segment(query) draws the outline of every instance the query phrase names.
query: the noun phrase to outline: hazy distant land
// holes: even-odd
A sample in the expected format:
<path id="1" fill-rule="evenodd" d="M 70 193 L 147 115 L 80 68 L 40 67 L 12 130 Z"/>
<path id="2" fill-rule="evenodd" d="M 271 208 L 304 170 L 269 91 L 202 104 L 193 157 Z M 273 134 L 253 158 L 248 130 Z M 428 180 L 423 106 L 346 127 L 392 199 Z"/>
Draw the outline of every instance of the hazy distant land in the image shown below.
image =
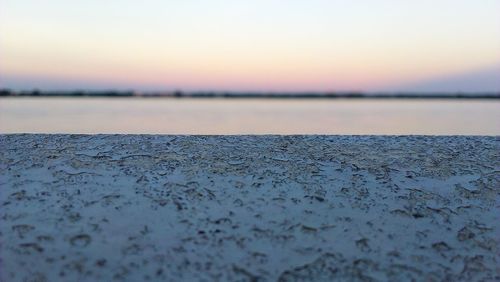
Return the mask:
<path id="1" fill-rule="evenodd" d="M 496 92 L 397 92 L 366 93 L 362 92 L 235 92 L 201 91 L 190 92 L 188 91 L 173 91 L 151 92 L 125 91 L 106 90 L 104 91 L 85 91 L 81 90 L 69 91 L 41 91 L 37 90 L 27 91 L 16 91 L 5 89 L 0 90 L 0 97 L 99 97 L 141 97 L 145 98 L 150 97 L 189 98 L 262 98 L 285 99 L 321 99 L 352 98 L 359 99 L 364 98 L 375 99 L 380 98 L 384 99 L 391 98 L 418 99 L 500 99 L 500 93 Z"/>

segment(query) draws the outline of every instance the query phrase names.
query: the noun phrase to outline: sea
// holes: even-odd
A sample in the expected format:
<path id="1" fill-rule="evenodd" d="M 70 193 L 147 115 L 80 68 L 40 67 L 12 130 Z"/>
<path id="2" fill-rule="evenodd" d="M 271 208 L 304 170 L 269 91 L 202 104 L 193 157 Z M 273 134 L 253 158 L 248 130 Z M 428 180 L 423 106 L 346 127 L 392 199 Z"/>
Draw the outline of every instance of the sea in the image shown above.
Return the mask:
<path id="1" fill-rule="evenodd" d="M 234 134 L 327 134 L 362 135 L 500 135 L 500 99 L 460 99 L 262 99 L 192 98 L 82 97 L 1 97 L 0 102 L 0 133 L 71 133 L 94 134 L 100 133 L 217 135 Z"/>

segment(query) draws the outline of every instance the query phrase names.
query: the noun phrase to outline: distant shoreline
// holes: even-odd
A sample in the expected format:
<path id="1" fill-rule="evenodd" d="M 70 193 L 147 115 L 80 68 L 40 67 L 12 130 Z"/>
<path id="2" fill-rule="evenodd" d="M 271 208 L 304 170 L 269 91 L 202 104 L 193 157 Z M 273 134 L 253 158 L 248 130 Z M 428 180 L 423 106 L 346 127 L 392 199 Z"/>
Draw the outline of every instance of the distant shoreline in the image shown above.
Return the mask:
<path id="1" fill-rule="evenodd" d="M 500 99 L 500 93 L 496 93 L 492 92 L 488 93 L 460 93 L 442 92 L 426 93 L 410 92 L 388 93 L 339 92 L 298 92 L 294 93 L 290 92 L 213 92 L 209 91 L 203 92 L 184 92 L 180 91 L 166 92 L 148 92 L 126 91 L 40 91 L 36 90 L 30 91 L 22 91 L 0 90 L 0 97 L 87 97 L 96 98 L 100 97 L 123 98 L 204 98 L 249 99 Z"/>

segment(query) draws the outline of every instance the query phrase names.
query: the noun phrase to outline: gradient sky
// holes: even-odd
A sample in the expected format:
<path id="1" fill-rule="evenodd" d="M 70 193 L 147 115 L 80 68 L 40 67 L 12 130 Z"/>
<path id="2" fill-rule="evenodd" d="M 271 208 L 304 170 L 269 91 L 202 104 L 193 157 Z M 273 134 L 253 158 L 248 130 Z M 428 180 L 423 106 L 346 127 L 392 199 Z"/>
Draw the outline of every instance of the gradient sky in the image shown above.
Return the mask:
<path id="1" fill-rule="evenodd" d="M 500 91 L 500 0 L 426 0 L 412 1 L 390 0 L 357 1 L 339 0 L 251 0 L 213 0 L 209 1 L 181 0 L 162 1 L 158 0 L 91 0 L 79 1 L 57 0 L 0 0 L 0 87 L 23 89 L 125 88 L 148 90 L 252 90 L 259 91 L 350 90 L 373 91 L 387 90 L 452 91 Z"/>

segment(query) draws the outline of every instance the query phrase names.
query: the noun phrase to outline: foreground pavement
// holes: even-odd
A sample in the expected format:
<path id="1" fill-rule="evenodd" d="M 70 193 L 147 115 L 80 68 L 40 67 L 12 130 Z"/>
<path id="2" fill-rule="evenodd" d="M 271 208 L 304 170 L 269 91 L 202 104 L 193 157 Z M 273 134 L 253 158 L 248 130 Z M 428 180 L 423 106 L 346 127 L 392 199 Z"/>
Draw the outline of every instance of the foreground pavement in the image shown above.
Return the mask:
<path id="1" fill-rule="evenodd" d="M 494 137 L 280 136 L 212 136 L 100 135 L 0 135 L 0 275 L 2 281 L 111 281 L 115 280 L 236 281 L 324 281 L 339 280 L 362 281 L 476 281 L 500 280 L 499 230 L 500 224 L 500 138 Z"/>

